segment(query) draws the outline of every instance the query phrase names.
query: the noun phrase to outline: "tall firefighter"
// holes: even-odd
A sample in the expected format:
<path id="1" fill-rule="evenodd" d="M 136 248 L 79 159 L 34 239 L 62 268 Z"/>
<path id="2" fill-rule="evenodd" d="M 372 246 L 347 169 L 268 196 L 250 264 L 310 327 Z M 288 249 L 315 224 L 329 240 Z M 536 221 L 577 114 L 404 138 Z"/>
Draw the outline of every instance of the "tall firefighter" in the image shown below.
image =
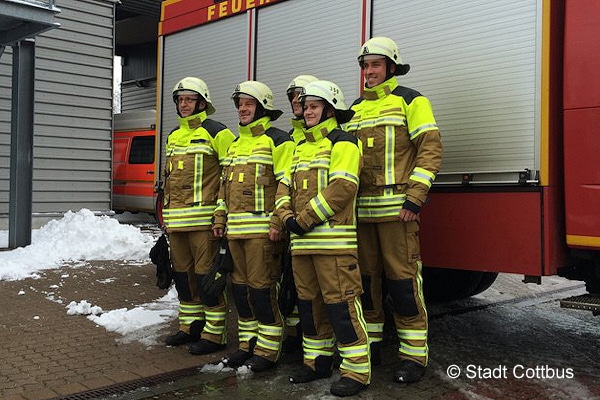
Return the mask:
<path id="1" fill-rule="evenodd" d="M 363 95 L 350 107 L 356 112 L 346 128 L 363 142 L 364 163 L 360 176 L 360 186 L 357 200 L 359 259 L 364 288 L 363 303 L 368 329 L 373 364 L 379 364 L 384 322 L 382 279 L 393 302 L 393 314 L 400 346 L 397 353 L 401 363 L 393 378 L 400 382 L 413 382 L 422 379 L 428 360 L 427 334 L 428 330 L 427 312 L 423 296 L 422 268 L 419 239 L 419 212 L 426 200 L 430 188 L 440 168 L 442 159 L 442 145 L 439 132 L 429 100 L 413 89 L 397 85 L 396 75 L 405 75 L 410 67 L 402 62 L 397 44 L 388 37 L 375 37 L 362 44 L 357 60 L 364 73 L 365 85 Z"/>

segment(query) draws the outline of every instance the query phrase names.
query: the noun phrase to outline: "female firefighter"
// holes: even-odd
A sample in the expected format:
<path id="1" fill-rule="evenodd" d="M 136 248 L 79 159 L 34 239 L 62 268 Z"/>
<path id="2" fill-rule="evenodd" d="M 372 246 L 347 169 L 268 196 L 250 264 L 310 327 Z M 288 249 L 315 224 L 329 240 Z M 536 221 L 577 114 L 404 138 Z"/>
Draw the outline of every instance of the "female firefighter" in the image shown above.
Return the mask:
<path id="1" fill-rule="evenodd" d="M 230 146 L 225 162 L 219 197 L 219 204 L 215 214 L 213 229 L 215 236 L 224 236 L 225 229 L 234 266 L 231 278 L 235 303 L 238 313 L 239 346 L 237 351 L 226 356 L 223 361 L 228 367 L 249 366 L 255 373 L 274 367 L 280 356 L 283 332 L 283 323 L 277 300 L 281 270 L 282 236 L 283 225 L 274 213 L 275 195 L 278 183 L 289 167 L 295 145 L 288 133 L 272 126 L 271 121 L 276 120 L 283 112 L 274 108 L 272 91 L 263 82 L 247 81 L 239 84 L 232 95 L 239 117 L 239 136 Z"/>
<path id="2" fill-rule="evenodd" d="M 297 295 L 293 278 L 293 272 L 291 266 L 291 256 L 289 252 L 289 238 L 286 234 L 286 250 L 284 254 L 285 259 L 283 263 L 282 279 L 280 297 L 280 307 L 285 317 L 286 337 L 283 343 L 283 349 L 284 353 L 299 353 L 302 349 L 302 337 L 297 304 Z M 305 123 L 303 113 L 303 109 L 299 99 L 300 94 L 305 84 L 319 80 L 315 76 L 309 75 L 298 75 L 289 83 L 286 92 L 292 110 L 293 116 L 290 121 L 292 127 L 289 133 L 293 141 L 297 144 L 304 139 L 304 135 Z"/>
<path id="3" fill-rule="evenodd" d="M 329 391 L 335 396 L 351 396 L 366 388 L 370 382 L 371 372 L 367 332 L 360 300 L 362 290 L 360 273 L 357 263 L 356 221 L 354 211 L 360 165 L 361 153 L 359 140 L 340 129 L 339 124 L 347 122 L 354 112 L 346 109 L 343 93 L 335 83 L 320 80 L 307 84 L 300 95 L 306 123 L 305 140 L 297 146 L 290 169 L 279 185 L 276 201 L 277 212 L 291 234 L 292 263 L 298 296 L 298 305 L 303 335 L 303 365 L 290 375 L 291 383 L 303 383 L 331 376 L 334 350 L 336 345 L 342 359 L 340 367 L 341 379 L 333 383 Z"/>

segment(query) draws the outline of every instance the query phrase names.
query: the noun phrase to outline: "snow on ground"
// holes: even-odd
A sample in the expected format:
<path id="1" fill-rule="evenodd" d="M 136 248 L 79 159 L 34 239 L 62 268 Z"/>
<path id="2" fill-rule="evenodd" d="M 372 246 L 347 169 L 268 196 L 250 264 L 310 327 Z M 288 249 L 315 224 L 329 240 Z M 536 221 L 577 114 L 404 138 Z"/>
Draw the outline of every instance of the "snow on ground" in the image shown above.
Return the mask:
<path id="1" fill-rule="evenodd" d="M 91 210 L 83 209 L 77 212 L 67 212 L 63 218 L 51 221 L 39 229 L 32 230 L 32 243 L 28 246 L 0 252 L 0 281 L 4 280 L 9 281 L 40 277 L 39 271 L 59 268 L 67 264 L 80 263 L 85 266 L 85 260 L 139 260 L 141 264 L 148 262 L 149 251 L 156 239 L 151 233 L 144 233 L 136 226 L 120 223 L 119 219 L 127 223 L 128 212 L 118 219 L 107 216 L 96 216 Z M 147 345 L 156 344 L 158 331 L 177 316 L 177 295 L 173 286 L 167 294 L 151 303 L 143 304 L 131 309 L 103 310 L 85 300 L 78 302 L 72 302 L 65 307 L 65 312 L 69 315 L 82 315 L 109 331 L 121 333 L 123 342 L 139 341 Z M 0 247 L 8 247 L 8 231 L 0 231 Z M 15 295 L 25 295 L 20 292 Z"/>

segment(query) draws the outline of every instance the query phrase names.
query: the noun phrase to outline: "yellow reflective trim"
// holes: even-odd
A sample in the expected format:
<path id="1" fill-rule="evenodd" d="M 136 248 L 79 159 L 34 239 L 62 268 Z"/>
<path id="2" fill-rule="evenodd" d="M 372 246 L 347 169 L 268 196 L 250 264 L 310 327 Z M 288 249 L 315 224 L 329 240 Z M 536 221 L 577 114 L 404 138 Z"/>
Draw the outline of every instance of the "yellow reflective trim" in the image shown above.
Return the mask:
<path id="1" fill-rule="evenodd" d="M 600 237 L 591 236 L 573 235 L 566 235 L 567 244 L 571 245 L 591 247 L 600 248 Z"/>

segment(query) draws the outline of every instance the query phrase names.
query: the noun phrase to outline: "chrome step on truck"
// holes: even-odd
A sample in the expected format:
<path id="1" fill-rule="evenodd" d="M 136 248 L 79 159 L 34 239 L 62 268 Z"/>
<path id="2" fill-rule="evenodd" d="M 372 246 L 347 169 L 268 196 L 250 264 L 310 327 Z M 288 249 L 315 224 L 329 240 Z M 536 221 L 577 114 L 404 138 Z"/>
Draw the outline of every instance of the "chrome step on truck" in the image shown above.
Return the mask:
<path id="1" fill-rule="evenodd" d="M 592 311 L 593 315 L 596 316 L 600 315 L 600 295 L 583 294 L 585 295 L 574 296 L 560 300 L 560 306 L 563 308 L 570 308 L 584 310 Z"/>

